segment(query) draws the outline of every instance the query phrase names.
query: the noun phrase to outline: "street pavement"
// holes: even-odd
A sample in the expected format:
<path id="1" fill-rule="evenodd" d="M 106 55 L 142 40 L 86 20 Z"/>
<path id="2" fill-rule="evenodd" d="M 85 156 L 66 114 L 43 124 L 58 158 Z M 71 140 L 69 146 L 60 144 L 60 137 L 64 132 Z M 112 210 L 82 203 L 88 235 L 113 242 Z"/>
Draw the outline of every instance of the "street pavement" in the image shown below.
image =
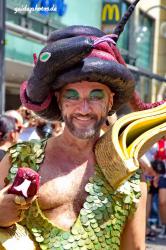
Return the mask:
<path id="1" fill-rule="evenodd" d="M 161 240 L 157 238 L 156 241 L 152 242 L 154 241 L 147 241 L 146 250 L 166 250 L 166 239 L 162 240 Z"/>

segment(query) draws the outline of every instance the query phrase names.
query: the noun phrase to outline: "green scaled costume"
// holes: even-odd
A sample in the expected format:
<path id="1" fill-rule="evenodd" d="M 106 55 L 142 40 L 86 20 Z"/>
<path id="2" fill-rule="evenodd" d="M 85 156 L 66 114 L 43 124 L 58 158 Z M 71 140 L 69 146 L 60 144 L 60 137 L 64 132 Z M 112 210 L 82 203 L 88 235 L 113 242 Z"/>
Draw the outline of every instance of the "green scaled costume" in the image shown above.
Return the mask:
<path id="1" fill-rule="evenodd" d="M 110 186 L 103 174 L 99 166 L 95 166 L 95 175 L 89 179 L 89 183 L 86 184 L 85 189 L 88 194 L 78 217 L 76 221 L 70 230 L 71 231 L 63 231 L 52 224 L 44 215 L 40 209 L 37 200 L 35 201 L 27 212 L 25 218 L 21 223 L 26 226 L 31 233 L 42 250 L 60 250 L 67 249 L 80 250 L 96 249 L 119 250 L 120 246 L 120 236 L 128 216 L 133 213 L 140 198 L 140 171 L 138 171 L 128 180 L 115 191 Z M 9 152 L 11 156 L 12 166 L 9 171 L 8 180 L 12 182 L 19 167 L 30 167 L 35 170 L 38 171 L 40 167 L 39 164 L 44 160 L 44 149 L 47 141 L 39 141 L 33 140 L 30 142 L 26 142 L 20 143 L 10 148 Z"/>

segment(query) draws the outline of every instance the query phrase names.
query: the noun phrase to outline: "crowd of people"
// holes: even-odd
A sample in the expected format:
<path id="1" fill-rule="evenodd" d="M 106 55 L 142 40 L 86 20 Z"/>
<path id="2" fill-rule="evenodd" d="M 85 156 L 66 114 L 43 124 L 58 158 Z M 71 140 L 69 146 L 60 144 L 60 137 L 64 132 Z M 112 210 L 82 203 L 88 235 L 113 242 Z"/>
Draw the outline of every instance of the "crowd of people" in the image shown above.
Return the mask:
<path id="1" fill-rule="evenodd" d="M 3 115 L 0 116 L 1 125 L 0 130 L 1 136 L 1 140 L 6 140 L 10 138 L 11 138 L 11 133 L 16 133 L 16 134 L 13 140 L 9 146 L 11 146 L 13 142 L 14 143 L 24 141 L 28 141 L 32 139 L 41 139 L 48 138 L 53 135 L 56 136 L 60 133 L 64 125 L 60 122 L 49 122 L 37 116 L 31 111 L 26 108 L 21 106 L 18 110 L 10 110 L 6 111 Z M 10 126 L 11 121 L 12 119 L 13 125 L 14 126 Z"/>

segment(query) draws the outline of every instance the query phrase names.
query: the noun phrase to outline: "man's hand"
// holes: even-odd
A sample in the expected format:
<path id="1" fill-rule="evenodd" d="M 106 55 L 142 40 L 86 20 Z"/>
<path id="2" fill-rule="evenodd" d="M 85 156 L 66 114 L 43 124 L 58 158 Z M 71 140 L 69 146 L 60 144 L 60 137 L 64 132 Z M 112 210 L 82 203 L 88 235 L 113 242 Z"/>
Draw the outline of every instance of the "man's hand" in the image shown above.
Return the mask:
<path id="1" fill-rule="evenodd" d="M 17 203 L 17 200 L 19 200 L 19 196 L 21 198 L 20 196 L 12 194 L 8 194 L 8 189 L 9 189 L 11 185 L 8 185 L 8 186 L 0 190 L 0 227 L 8 227 L 12 225 L 17 222 L 21 221 L 23 218 L 24 211 L 30 207 L 31 203 L 35 200 L 36 196 L 32 198 L 25 199 L 24 204 L 23 202 L 20 204 Z"/>

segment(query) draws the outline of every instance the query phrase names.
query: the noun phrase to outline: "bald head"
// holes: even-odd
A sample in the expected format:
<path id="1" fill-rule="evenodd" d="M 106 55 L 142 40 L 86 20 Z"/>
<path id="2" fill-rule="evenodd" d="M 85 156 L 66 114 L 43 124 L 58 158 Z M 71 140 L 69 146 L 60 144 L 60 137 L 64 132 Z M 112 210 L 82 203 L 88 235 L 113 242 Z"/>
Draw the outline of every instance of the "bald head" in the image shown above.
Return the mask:
<path id="1" fill-rule="evenodd" d="M 9 110 L 5 112 L 5 115 L 15 118 L 20 125 L 23 125 L 23 119 L 21 115 L 18 111 L 14 110 Z"/>

